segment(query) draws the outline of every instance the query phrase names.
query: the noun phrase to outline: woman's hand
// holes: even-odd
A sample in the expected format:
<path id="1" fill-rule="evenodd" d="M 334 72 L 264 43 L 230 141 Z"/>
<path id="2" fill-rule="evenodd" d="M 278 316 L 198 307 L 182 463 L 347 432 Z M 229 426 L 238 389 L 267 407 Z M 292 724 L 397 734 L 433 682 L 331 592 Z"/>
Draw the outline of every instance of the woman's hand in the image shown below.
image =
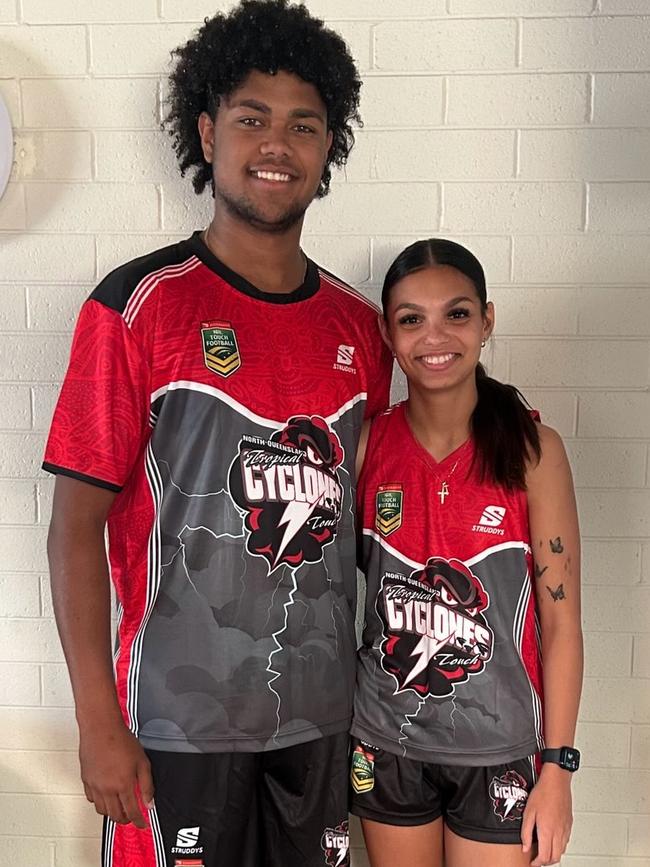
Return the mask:
<path id="1" fill-rule="evenodd" d="M 521 836 L 524 852 L 531 852 L 533 844 L 533 832 L 536 827 L 537 833 L 537 855 L 531 862 L 531 867 L 538 867 L 558 863 L 568 844 L 572 825 L 571 773 L 553 764 L 544 764 L 538 781 L 530 793 L 524 813 L 522 824 Z"/>

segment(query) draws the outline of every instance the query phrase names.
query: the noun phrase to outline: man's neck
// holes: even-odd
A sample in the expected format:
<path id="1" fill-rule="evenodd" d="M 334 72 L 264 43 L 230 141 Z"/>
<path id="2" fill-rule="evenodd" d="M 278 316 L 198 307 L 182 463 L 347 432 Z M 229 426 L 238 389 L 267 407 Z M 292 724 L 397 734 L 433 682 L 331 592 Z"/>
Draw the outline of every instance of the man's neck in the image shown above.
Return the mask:
<path id="1" fill-rule="evenodd" d="M 286 293 L 294 291 L 305 281 L 306 261 L 300 247 L 302 220 L 284 233 L 271 233 L 258 230 L 217 210 L 209 227 L 203 235 L 203 240 L 218 259 L 258 289 L 271 293 Z"/>

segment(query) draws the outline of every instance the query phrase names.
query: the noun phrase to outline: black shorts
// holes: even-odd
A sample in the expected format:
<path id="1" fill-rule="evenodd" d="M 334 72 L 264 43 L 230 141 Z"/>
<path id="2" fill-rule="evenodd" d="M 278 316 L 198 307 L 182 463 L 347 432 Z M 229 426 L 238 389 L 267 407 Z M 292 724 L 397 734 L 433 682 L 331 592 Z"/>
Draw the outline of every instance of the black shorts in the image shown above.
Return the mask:
<path id="1" fill-rule="evenodd" d="M 144 831 L 105 820 L 103 867 L 297 867 L 341 867 L 349 865 L 348 801 L 349 735 L 345 732 L 288 748 L 259 753 L 235 753 L 205 754 L 146 751 L 151 763 L 155 790 L 155 808 L 149 812 L 150 828 Z"/>
<path id="2" fill-rule="evenodd" d="M 488 767 L 472 767 L 432 764 L 401 757 L 354 739 L 352 745 L 352 764 L 351 775 L 352 797 L 351 812 L 360 817 L 391 825 L 410 826 L 426 824 L 442 817 L 446 825 L 457 835 L 474 841 L 492 843 L 521 843 L 521 822 L 528 795 L 537 778 L 534 756 Z"/>

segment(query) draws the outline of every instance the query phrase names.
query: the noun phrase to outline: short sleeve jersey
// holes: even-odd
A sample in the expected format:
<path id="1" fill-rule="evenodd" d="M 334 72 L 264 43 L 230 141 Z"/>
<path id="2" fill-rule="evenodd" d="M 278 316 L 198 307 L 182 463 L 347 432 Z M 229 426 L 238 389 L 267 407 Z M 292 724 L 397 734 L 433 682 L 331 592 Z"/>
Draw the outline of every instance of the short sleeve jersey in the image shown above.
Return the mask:
<path id="1" fill-rule="evenodd" d="M 379 336 L 377 308 L 309 260 L 303 286 L 287 294 L 262 293 L 215 258 L 196 234 L 189 239 L 136 260 L 116 270 L 101 283 L 83 306 L 74 335 L 70 362 L 51 427 L 43 467 L 118 492 L 108 517 L 109 561 L 120 610 L 116 667 L 117 691 L 126 723 L 147 748 L 172 751 L 258 751 L 283 747 L 345 730 L 350 722 L 354 673 L 356 585 L 354 515 L 354 461 L 362 420 L 387 405 L 391 362 Z"/>
<path id="2" fill-rule="evenodd" d="M 471 439 L 439 463 L 420 445 L 411 432 L 403 403 L 380 414 L 371 425 L 364 466 L 358 482 L 358 510 L 362 531 L 361 566 L 368 579 L 365 624 L 359 663 L 352 734 L 374 745 L 412 759 L 450 765 L 483 766 L 497 764 L 533 754 L 542 747 L 541 670 L 526 496 L 524 491 L 511 491 L 479 478 Z"/>

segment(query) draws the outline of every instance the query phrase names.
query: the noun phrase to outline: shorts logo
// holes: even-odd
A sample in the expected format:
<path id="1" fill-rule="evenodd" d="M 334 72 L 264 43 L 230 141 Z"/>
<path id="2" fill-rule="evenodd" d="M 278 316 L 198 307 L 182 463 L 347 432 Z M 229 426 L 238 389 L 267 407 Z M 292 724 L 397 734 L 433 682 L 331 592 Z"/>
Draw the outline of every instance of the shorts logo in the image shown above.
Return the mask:
<path id="1" fill-rule="evenodd" d="M 174 862 L 174 867 L 204 867 L 204 861 L 195 859 L 176 859 Z"/>
<path id="2" fill-rule="evenodd" d="M 377 599 L 377 611 L 384 624 L 384 639 L 381 645 L 382 668 L 396 679 L 396 692 L 411 690 L 422 698 L 447 696 L 453 693 L 455 684 L 465 682 L 472 676 L 480 673 L 492 656 L 494 635 L 484 615 L 489 606 L 489 597 L 479 578 L 460 560 L 431 557 L 422 570 L 415 571 L 408 577 L 399 573 L 384 573 L 382 587 Z"/>
<path id="3" fill-rule="evenodd" d="M 506 507 L 491 505 L 487 505 L 484 509 L 480 518 L 478 524 L 474 524 L 472 528 L 473 532 L 478 532 L 504 536 L 504 531 L 501 526 L 506 514 Z"/>
<path id="4" fill-rule="evenodd" d="M 349 831 L 348 822 L 346 819 L 334 828 L 326 828 L 321 839 L 321 847 L 325 854 L 325 864 L 329 867 L 346 867 L 349 863 Z"/>
<path id="5" fill-rule="evenodd" d="M 401 485 L 397 484 L 387 484 L 379 487 L 376 496 L 376 512 L 375 525 L 378 531 L 385 537 L 396 531 L 401 526 L 402 522 L 404 495 Z"/>
<path id="6" fill-rule="evenodd" d="M 528 785 L 525 779 L 515 771 L 509 770 L 499 777 L 494 777 L 491 781 L 489 787 L 489 793 L 493 802 L 495 814 L 503 821 L 516 821 L 522 818 L 528 795 Z"/>
<path id="7" fill-rule="evenodd" d="M 350 778 L 352 787 L 355 793 L 360 794 L 370 792 L 374 787 L 374 764 L 375 754 L 368 745 L 361 743 L 356 746 L 352 755 L 351 770 Z"/>
<path id="8" fill-rule="evenodd" d="M 209 370 L 223 377 L 228 377 L 242 366 L 235 332 L 230 323 L 223 321 L 202 322 L 201 332 L 204 358 L 204 363 Z"/>
<path id="9" fill-rule="evenodd" d="M 176 844 L 171 850 L 172 854 L 190 855 L 203 854 L 203 847 L 198 845 L 200 830 L 200 826 L 180 828 L 177 833 Z M 202 863 L 198 860 L 197 864 Z"/>
<path id="10" fill-rule="evenodd" d="M 324 547 L 334 540 L 342 508 L 343 490 L 337 471 L 345 456 L 338 435 L 318 416 L 296 416 L 289 419 L 285 427 L 275 432 L 267 439 L 256 437 L 243 437 L 229 472 L 229 487 L 232 498 L 245 515 L 245 525 L 249 533 L 246 544 L 248 552 L 267 560 L 271 572 L 283 563 L 295 568 L 306 562 L 313 563 L 322 560 Z"/>

